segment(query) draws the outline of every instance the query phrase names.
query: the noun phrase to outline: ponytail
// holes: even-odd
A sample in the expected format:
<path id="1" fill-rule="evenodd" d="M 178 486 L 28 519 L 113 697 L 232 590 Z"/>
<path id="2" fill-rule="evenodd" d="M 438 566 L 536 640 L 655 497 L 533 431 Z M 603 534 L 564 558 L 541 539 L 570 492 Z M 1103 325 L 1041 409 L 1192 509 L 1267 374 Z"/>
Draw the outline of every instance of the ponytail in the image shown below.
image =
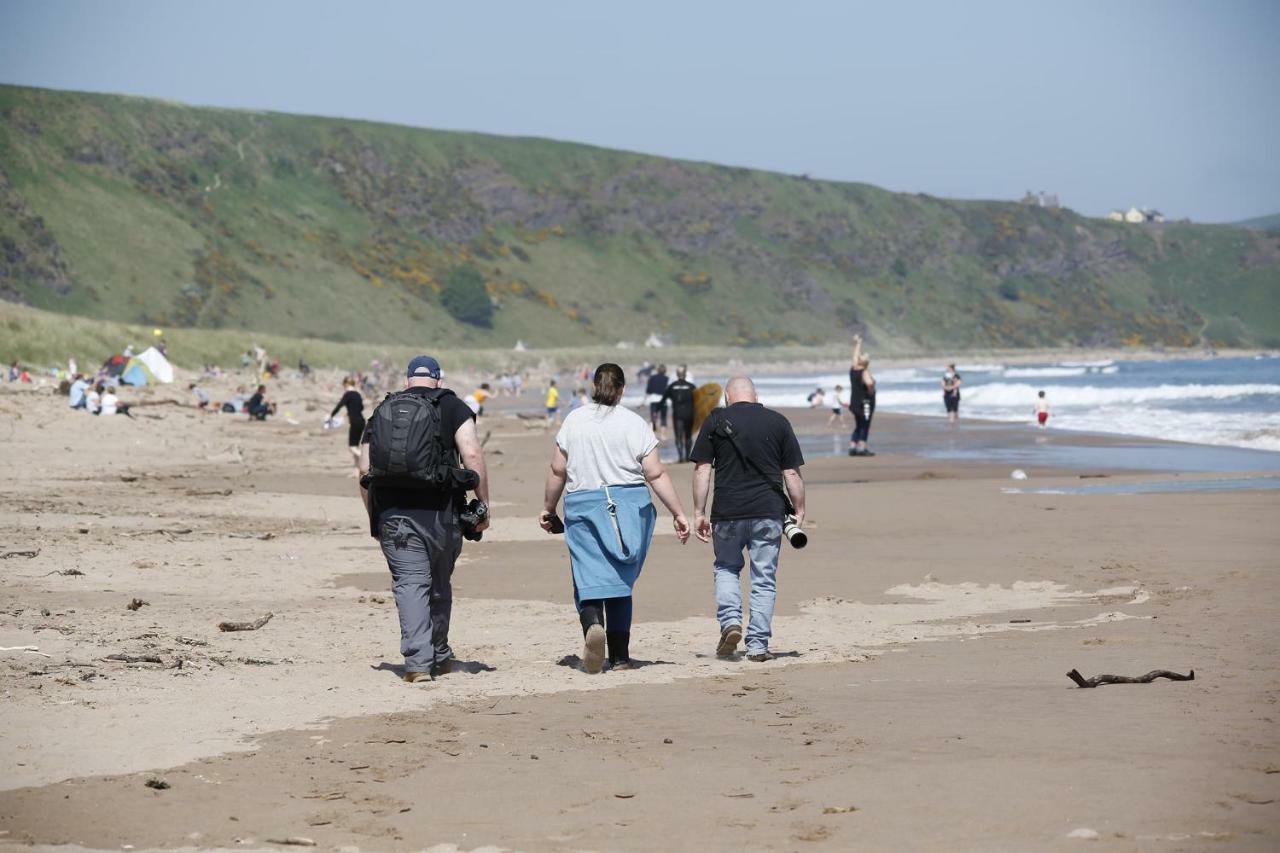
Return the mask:
<path id="1" fill-rule="evenodd" d="M 625 386 L 625 375 L 621 367 L 614 363 L 603 363 L 597 367 L 593 380 L 593 401 L 599 404 L 609 406 L 615 406 L 620 402 Z"/>

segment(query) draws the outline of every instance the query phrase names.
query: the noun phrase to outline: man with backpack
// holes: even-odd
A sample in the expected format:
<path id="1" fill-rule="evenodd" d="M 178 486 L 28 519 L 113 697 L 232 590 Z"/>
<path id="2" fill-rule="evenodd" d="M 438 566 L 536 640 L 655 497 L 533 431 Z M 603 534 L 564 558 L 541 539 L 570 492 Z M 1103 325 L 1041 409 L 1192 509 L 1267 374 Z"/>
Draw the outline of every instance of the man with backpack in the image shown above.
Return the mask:
<path id="1" fill-rule="evenodd" d="M 471 409 L 450 390 L 441 388 L 440 363 L 428 356 L 418 356 L 408 364 L 406 390 L 387 395 L 370 417 L 363 436 L 359 466 L 362 497 L 369 515 L 372 535 L 379 540 L 392 577 L 401 630 L 401 650 L 405 660 L 404 681 L 411 682 L 449 672 L 454 654 L 448 642 L 452 600 L 451 575 L 465 535 L 476 540 L 489 525 L 487 472 Z M 479 500 L 466 504 L 465 491 L 473 490 Z"/>
<path id="2" fill-rule="evenodd" d="M 753 381 L 744 375 L 730 379 L 725 391 L 727 407 L 713 412 L 702 425 L 690 456 L 695 465 L 693 492 L 696 536 L 703 542 L 713 541 L 715 593 L 721 636 L 715 653 L 723 658 L 733 655 L 743 635 L 740 575 L 745 563 L 744 550 L 750 562 L 750 619 L 746 636 L 747 659 L 758 663 L 774 659 L 768 648 L 776 596 L 776 576 L 785 520 L 789 513 L 797 531 L 805 519 L 805 491 L 799 468 L 805 463 L 794 430 L 786 417 L 759 404 Z M 715 474 L 715 494 L 710 518 L 705 514 L 713 466 Z"/>

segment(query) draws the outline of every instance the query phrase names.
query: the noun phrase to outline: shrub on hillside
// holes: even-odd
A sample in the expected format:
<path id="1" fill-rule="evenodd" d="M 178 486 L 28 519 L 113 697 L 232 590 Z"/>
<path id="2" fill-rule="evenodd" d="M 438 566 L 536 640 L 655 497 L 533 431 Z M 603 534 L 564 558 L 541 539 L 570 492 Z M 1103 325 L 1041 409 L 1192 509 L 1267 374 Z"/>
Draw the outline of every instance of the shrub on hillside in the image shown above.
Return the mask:
<path id="1" fill-rule="evenodd" d="M 477 268 L 471 265 L 462 265 L 452 268 L 446 277 L 441 294 L 441 302 L 448 313 L 458 321 L 486 328 L 492 326 L 493 306 L 485 287 L 483 276 Z"/>

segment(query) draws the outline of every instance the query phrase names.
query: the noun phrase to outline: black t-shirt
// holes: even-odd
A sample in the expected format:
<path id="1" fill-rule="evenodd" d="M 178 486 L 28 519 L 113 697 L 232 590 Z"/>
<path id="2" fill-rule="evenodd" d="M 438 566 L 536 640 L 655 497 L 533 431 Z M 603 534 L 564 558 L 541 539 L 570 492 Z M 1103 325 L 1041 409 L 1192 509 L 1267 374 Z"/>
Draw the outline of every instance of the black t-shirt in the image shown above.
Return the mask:
<path id="1" fill-rule="evenodd" d="M 875 401 L 875 388 L 874 383 L 869 390 L 863 382 L 863 369 L 853 368 L 850 372 L 851 389 L 850 398 L 850 408 L 862 409 L 864 401 L 869 401 L 874 407 Z"/>
<path id="2" fill-rule="evenodd" d="M 331 413 L 331 417 L 335 416 L 341 408 L 346 407 L 348 420 L 351 423 L 363 422 L 363 400 L 359 392 L 353 389 L 347 389 Z"/>
<path id="3" fill-rule="evenodd" d="M 434 514 L 454 507 L 455 492 L 385 486 L 371 483 L 369 488 L 371 527 L 372 535 L 377 536 L 383 519 L 393 515 L 403 515 L 429 525 Z M 428 398 L 437 394 L 442 394 L 440 405 L 442 439 L 447 459 L 457 460 L 455 433 L 466 421 L 475 417 L 470 408 L 452 392 L 445 393 L 438 389 L 415 387 L 407 390 Z M 361 442 L 368 444 L 371 436 L 367 429 Z"/>
<path id="4" fill-rule="evenodd" d="M 666 374 L 660 373 L 655 373 L 648 378 L 645 394 L 663 394 L 667 388 L 669 380 Z"/>
<path id="5" fill-rule="evenodd" d="M 697 385 L 683 379 L 677 379 L 668 385 L 664 394 L 664 399 L 671 402 L 674 415 L 681 418 L 692 418 L 694 410 L 694 397 Z"/>
<path id="6" fill-rule="evenodd" d="M 246 406 L 248 411 L 253 411 L 263 405 L 264 396 L 261 392 L 257 392 L 248 399 Z"/>
<path id="7" fill-rule="evenodd" d="M 805 463 L 794 430 L 786 417 L 757 403 L 739 402 L 727 408 L 716 410 L 703 423 L 690 455 L 693 463 L 712 463 L 715 474 L 715 488 L 711 516 L 712 521 L 758 518 L 781 519 L 785 512 L 782 498 L 769 481 L 783 486 L 782 470 L 799 468 Z M 728 439 L 716 431 L 725 419 L 732 424 L 741 454 L 752 461 L 755 467 L 745 463 Z"/>

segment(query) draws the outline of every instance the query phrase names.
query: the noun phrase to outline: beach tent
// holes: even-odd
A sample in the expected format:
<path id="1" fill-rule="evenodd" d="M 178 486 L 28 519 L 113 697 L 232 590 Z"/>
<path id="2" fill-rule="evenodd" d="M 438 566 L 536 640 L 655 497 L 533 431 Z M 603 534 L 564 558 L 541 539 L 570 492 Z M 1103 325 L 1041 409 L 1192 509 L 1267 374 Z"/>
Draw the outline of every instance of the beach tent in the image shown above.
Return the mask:
<path id="1" fill-rule="evenodd" d="M 154 347 L 150 347 L 136 357 L 135 361 L 141 362 L 154 379 L 163 384 L 168 384 L 174 382 L 174 372 L 171 364 L 161 352 Z"/>
<path id="2" fill-rule="evenodd" d="M 148 373 L 144 364 L 136 358 L 130 360 L 124 371 L 120 375 L 120 381 L 124 384 L 140 387 L 148 384 Z"/>

